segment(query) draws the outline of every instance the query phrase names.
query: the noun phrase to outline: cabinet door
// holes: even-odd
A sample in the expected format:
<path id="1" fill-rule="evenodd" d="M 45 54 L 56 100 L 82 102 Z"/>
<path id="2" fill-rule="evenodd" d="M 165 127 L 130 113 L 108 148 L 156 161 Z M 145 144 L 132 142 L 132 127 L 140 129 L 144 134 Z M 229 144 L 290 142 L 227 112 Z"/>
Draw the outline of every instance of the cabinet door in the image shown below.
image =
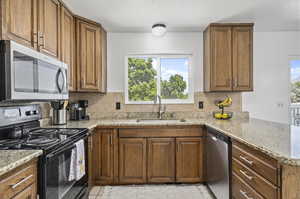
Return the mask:
<path id="1" fill-rule="evenodd" d="M 36 0 L 7 0 L 0 3 L 4 6 L 5 12 L 2 13 L 4 18 L 3 25 L 3 39 L 9 40 L 13 40 L 29 47 L 35 48 L 37 40 L 37 30 L 36 15 L 37 9 L 36 4 Z"/>
<path id="2" fill-rule="evenodd" d="M 176 182 L 199 182 L 203 181 L 203 138 L 177 138 L 176 141 L 177 146 L 176 153 Z"/>
<path id="3" fill-rule="evenodd" d="M 92 150 L 93 156 L 93 179 L 96 184 L 109 184 L 113 183 L 113 130 L 111 129 L 97 129 L 93 136 L 93 152 Z"/>
<path id="4" fill-rule="evenodd" d="M 77 61 L 78 77 L 78 91 L 93 92 L 101 92 L 101 33 L 101 28 L 95 25 L 81 20 L 77 20 L 76 26 L 77 32 L 77 55 L 78 63 Z"/>
<path id="5" fill-rule="evenodd" d="M 58 0 L 39 0 L 38 3 L 39 4 L 38 9 L 39 7 L 38 14 L 39 12 L 38 19 L 38 31 L 39 29 L 38 35 L 39 51 L 57 58 L 59 58 L 59 54 L 60 32 L 60 4 Z"/>
<path id="6" fill-rule="evenodd" d="M 102 59 L 101 72 L 101 91 L 102 93 L 106 93 L 107 89 L 107 32 L 103 29 L 105 28 L 101 28 L 101 43 L 102 49 L 101 47 L 102 54 L 101 61 Z"/>
<path id="7" fill-rule="evenodd" d="M 223 26 L 225 27 L 212 27 L 211 34 L 211 87 L 211 91 L 232 91 L 232 42 L 231 27 Z"/>
<path id="8" fill-rule="evenodd" d="M 252 64 L 253 58 L 253 32 L 252 27 L 244 26 L 246 27 L 233 27 L 233 83 L 233 90 L 236 91 L 252 91 L 253 89 L 253 68 Z"/>
<path id="9" fill-rule="evenodd" d="M 124 184 L 131 184 L 146 183 L 146 139 L 144 138 L 121 138 L 119 141 L 119 183 Z"/>
<path id="10" fill-rule="evenodd" d="M 75 47 L 75 38 L 74 23 L 74 19 L 72 15 L 66 8 L 62 6 L 61 9 L 61 59 L 63 62 L 68 64 L 68 73 L 69 91 L 75 91 L 76 89 L 76 72 L 74 59 Z"/>
<path id="11" fill-rule="evenodd" d="M 174 182 L 175 180 L 175 138 L 149 138 L 147 142 L 148 142 L 148 158 L 147 164 L 148 164 L 147 168 L 148 182 L 155 183 L 161 183 Z"/>
<path id="12" fill-rule="evenodd" d="M 13 199 L 35 199 L 37 198 L 36 189 L 36 185 L 37 187 L 36 183 L 31 184 L 29 187 L 28 187 L 19 193 L 15 196 L 14 195 Z"/>

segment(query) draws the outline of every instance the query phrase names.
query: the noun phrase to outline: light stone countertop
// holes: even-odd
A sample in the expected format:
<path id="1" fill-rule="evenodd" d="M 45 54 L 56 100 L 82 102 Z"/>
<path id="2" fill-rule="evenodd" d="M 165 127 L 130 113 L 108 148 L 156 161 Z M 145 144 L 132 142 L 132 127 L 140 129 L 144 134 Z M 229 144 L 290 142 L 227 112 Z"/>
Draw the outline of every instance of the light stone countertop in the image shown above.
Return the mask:
<path id="1" fill-rule="evenodd" d="M 0 150 L 0 176 L 26 163 L 39 156 L 43 153 L 42 150 Z"/>
<path id="2" fill-rule="evenodd" d="M 185 122 L 173 121 L 148 121 L 138 122 L 135 120 L 100 120 L 78 121 L 69 121 L 67 125 L 61 126 L 47 126 L 45 127 L 66 128 L 85 128 L 92 129 L 97 126 L 108 127 L 123 127 L 130 126 L 134 127 L 168 125 L 166 126 L 183 125 L 205 125 L 219 131 L 228 136 L 249 146 L 261 151 L 278 160 L 281 164 L 285 164 L 295 166 L 300 166 L 300 127 L 299 127 L 256 119 L 246 119 L 218 120 L 210 118 L 212 119 L 189 119 Z"/>

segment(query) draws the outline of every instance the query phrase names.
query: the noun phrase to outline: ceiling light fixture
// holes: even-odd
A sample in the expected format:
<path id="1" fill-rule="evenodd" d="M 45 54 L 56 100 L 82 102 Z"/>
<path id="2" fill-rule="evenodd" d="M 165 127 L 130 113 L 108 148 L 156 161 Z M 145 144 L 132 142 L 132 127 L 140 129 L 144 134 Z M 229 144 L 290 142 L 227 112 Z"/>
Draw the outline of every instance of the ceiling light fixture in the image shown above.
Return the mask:
<path id="1" fill-rule="evenodd" d="M 152 34 L 155 36 L 159 37 L 163 36 L 166 32 L 167 30 L 167 26 L 164 24 L 154 24 L 152 27 Z"/>

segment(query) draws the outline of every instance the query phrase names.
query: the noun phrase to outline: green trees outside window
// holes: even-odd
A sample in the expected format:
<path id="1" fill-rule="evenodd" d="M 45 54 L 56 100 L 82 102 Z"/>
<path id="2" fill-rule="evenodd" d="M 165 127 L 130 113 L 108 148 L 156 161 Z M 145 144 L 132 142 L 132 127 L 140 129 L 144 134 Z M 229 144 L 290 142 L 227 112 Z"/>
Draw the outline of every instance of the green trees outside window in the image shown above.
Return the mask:
<path id="1" fill-rule="evenodd" d="M 184 62 L 183 61 L 187 62 L 187 59 L 178 60 L 178 64 L 174 59 L 174 63 L 168 62 L 164 65 L 168 66 L 164 68 L 164 73 L 161 73 L 160 72 L 162 69 L 158 64 L 160 60 L 157 58 L 130 57 L 132 58 L 128 58 L 128 97 L 129 101 L 153 101 L 157 95 L 161 95 L 162 99 L 188 99 L 188 82 L 187 77 L 188 69 L 187 65 L 180 64 Z M 159 86 L 158 83 L 158 78 L 159 72 L 160 75 Z M 178 72 L 175 71 L 176 67 L 178 68 Z M 183 74 L 187 74 L 185 78 Z M 172 72 L 172 74 L 169 73 Z"/>

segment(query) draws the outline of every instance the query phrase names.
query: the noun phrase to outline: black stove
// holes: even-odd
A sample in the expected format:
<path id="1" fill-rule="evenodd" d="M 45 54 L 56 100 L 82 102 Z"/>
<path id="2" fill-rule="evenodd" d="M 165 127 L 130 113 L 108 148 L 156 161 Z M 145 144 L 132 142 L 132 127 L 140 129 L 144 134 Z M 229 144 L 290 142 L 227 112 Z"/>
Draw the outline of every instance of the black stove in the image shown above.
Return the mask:
<path id="1" fill-rule="evenodd" d="M 10 107 L 0 107 L 0 150 L 16 150 L 20 149 L 25 150 L 43 150 L 43 155 L 39 157 L 38 184 L 39 184 L 38 193 L 40 199 L 81 199 L 87 197 L 88 177 L 88 159 L 88 147 L 88 140 L 89 133 L 88 129 L 80 128 L 41 128 L 40 126 L 39 119 L 41 119 L 41 113 L 39 105 L 26 105 L 28 106 Z M 86 174 L 80 179 L 69 180 L 71 158 L 77 143 L 83 139 L 85 155 Z"/>
<path id="2" fill-rule="evenodd" d="M 37 149 L 44 150 L 44 154 L 66 143 L 70 142 L 78 137 L 82 136 L 87 134 L 86 129 L 76 129 L 54 128 L 43 128 L 37 127 L 33 129 L 32 128 L 28 128 L 24 124 L 22 132 L 19 137 L 11 138 L 8 139 L 7 137 L 13 137 L 8 134 L 12 134 L 13 131 L 8 132 L 6 135 L 2 134 L 0 128 L 0 150 L 3 149 Z M 15 126 L 11 128 L 16 128 Z M 1 135 L 3 136 L 1 139 Z"/>

